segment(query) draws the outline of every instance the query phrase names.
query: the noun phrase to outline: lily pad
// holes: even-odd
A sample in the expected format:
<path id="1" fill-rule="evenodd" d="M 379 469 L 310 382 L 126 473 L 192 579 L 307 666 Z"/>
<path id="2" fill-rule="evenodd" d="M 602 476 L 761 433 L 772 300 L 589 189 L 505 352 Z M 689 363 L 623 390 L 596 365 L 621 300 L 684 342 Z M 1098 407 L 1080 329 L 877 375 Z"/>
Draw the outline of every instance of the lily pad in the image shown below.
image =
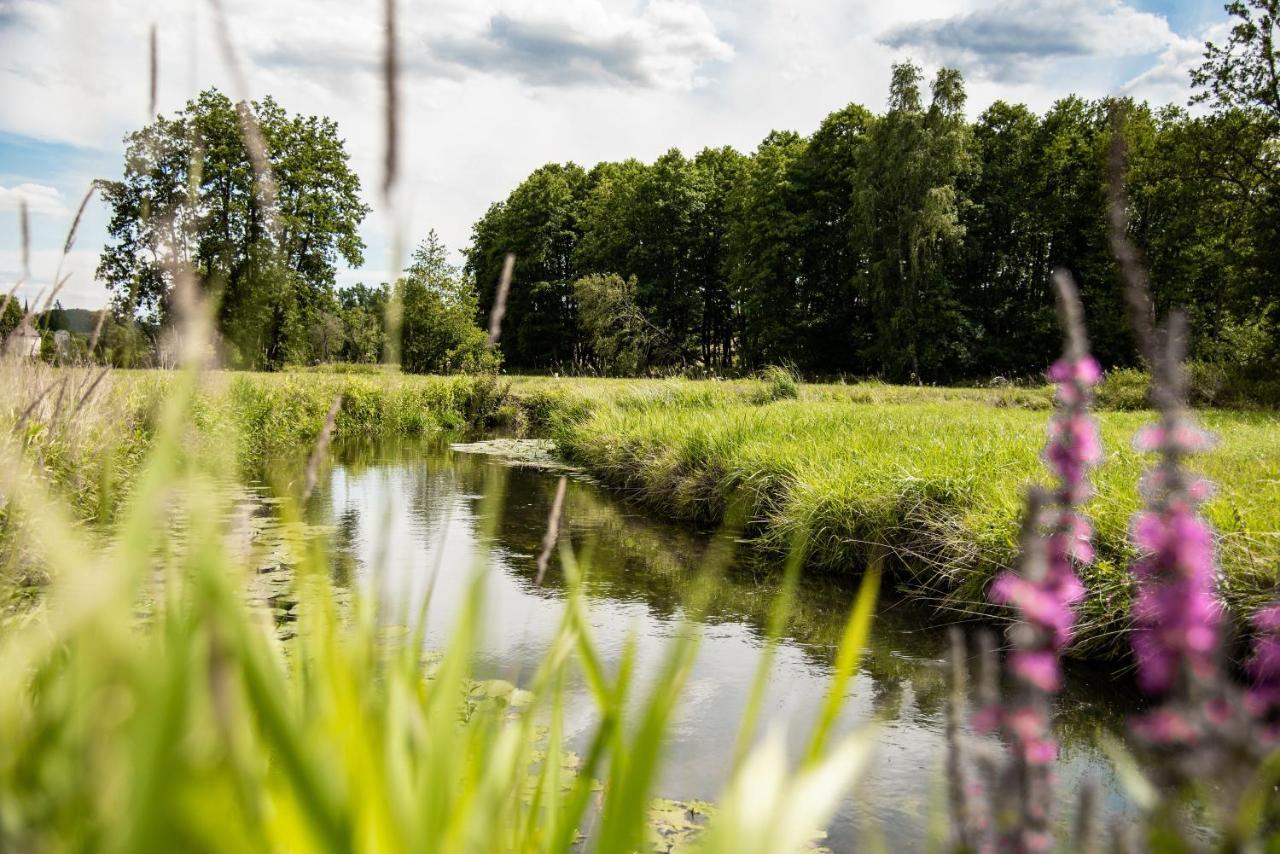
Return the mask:
<path id="1" fill-rule="evenodd" d="M 450 446 L 451 450 L 458 453 L 478 454 L 492 457 L 505 464 L 516 467 L 531 468 L 556 473 L 582 475 L 583 471 L 579 468 L 565 463 L 555 455 L 556 446 L 553 441 L 545 439 L 527 439 L 500 438 L 469 443 L 455 443 Z"/>

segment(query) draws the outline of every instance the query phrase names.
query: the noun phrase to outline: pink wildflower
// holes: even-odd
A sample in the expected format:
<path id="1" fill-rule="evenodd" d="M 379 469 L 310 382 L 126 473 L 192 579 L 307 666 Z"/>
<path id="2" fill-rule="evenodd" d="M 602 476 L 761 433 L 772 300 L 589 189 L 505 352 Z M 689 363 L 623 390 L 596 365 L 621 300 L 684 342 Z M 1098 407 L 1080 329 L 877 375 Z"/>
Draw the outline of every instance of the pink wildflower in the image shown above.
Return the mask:
<path id="1" fill-rule="evenodd" d="M 1280 604 L 1272 604 L 1260 610 L 1253 616 L 1251 621 L 1260 634 L 1254 645 L 1253 653 L 1246 667 L 1253 681 L 1248 697 L 1254 715 L 1261 716 L 1280 705 Z"/>

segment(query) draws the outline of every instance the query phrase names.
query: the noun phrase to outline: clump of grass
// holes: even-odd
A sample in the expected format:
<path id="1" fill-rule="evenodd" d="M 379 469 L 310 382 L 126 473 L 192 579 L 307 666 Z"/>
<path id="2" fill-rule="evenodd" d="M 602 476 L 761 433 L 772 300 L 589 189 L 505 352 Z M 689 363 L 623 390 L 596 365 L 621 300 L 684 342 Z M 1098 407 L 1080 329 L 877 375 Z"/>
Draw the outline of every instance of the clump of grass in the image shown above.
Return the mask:
<path id="1" fill-rule="evenodd" d="M 799 397 L 800 378 L 794 368 L 786 365 L 771 365 L 762 370 L 759 375 L 759 379 L 764 385 L 755 398 L 756 402 L 762 404 L 785 400 L 793 400 Z"/>
<path id="2" fill-rule="evenodd" d="M 1214 363 L 1190 362 L 1186 366 L 1188 403 L 1196 408 L 1225 407 L 1246 410 L 1274 410 L 1280 406 L 1280 383 L 1272 379 L 1250 379 Z M 1147 371 L 1130 368 L 1109 371 L 1099 389 L 1099 403 L 1103 408 L 1115 410 L 1151 409 L 1149 393 L 1151 377 Z"/>
<path id="3" fill-rule="evenodd" d="M 1125 368 L 1108 371 L 1097 391 L 1097 400 L 1100 407 L 1105 409 L 1125 411 L 1150 409 L 1149 395 L 1150 379 L 1149 375 L 1139 369 Z"/>

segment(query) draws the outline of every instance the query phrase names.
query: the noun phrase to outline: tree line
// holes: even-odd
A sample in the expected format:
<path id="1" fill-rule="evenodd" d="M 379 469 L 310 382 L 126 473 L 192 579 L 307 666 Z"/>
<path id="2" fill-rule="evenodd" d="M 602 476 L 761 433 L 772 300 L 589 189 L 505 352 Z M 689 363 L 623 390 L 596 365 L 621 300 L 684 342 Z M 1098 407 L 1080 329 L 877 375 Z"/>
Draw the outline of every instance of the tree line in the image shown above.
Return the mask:
<path id="1" fill-rule="evenodd" d="M 537 169 L 475 224 L 466 266 L 478 282 L 481 314 L 490 309 L 504 255 L 517 256 L 502 346 L 507 365 L 524 370 L 573 370 L 631 374 L 678 369 L 736 373 L 787 362 L 812 375 L 878 376 L 895 381 L 940 381 L 1035 374 L 1058 347 L 1049 277 L 1054 267 L 1067 267 L 1079 280 L 1096 353 L 1108 367 L 1136 361 L 1118 275 L 1108 247 L 1108 164 L 1117 132 L 1124 137 L 1132 236 L 1147 256 L 1159 310 L 1184 305 L 1192 315 L 1194 357 L 1260 376 L 1280 366 L 1280 328 L 1276 314 L 1280 243 L 1280 119 L 1273 48 L 1243 23 L 1224 46 L 1210 46 L 1192 81 L 1207 110 L 1151 106 L 1128 99 L 1064 97 L 1043 114 L 999 100 L 968 122 L 962 75 L 944 67 L 926 85 L 920 67 L 906 62 L 893 68 L 886 110 L 878 115 L 856 103 L 830 114 L 811 135 L 774 130 L 748 155 L 729 148 L 706 148 L 690 158 L 674 148 L 652 162 L 550 163 Z"/>
<path id="2" fill-rule="evenodd" d="M 1061 265 L 1078 278 L 1098 357 L 1108 366 L 1130 365 L 1136 357 L 1108 238 L 1109 160 L 1116 134 L 1124 136 L 1131 236 L 1145 253 L 1159 310 L 1185 305 L 1192 314 L 1193 355 L 1246 376 L 1272 376 L 1280 363 L 1277 273 L 1280 249 L 1280 92 L 1268 0 L 1228 5 L 1235 24 L 1223 45 L 1210 44 L 1191 79 L 1199 109 L 1067 96 L 1042 113 L 1000 100 L 969 121 L 962 75 L 945 67 L 928 80 L 914 63 L 896 64 L 882 113 L 854 103 L 831 114 L 810 135 L 774 130 L 749 154 L 727 147 L 584 166 L 556 162 L 538 168 L 475 223 L 463 268 L 454 268 L 433 232 L 394 282 L 336 288 L 336 264 L 364 262 L 358 227 L 369 209 L 334 121 L 290 114 L 271 99 L 237 104 L 214 89 L 127 137 L 124 176 L 100 186 L 113 211 L 98 274 L 112 292 L 113 313 L 95 345 L 117 364 L 155 361 L 174 313 L 175 283 L 186 275 L 212 297 L 223 361 L 238 368 L 273 369 L 297 363 L 399 359 L 409 371 L 488 370 L 497 364 L 480 328 L 492 308 L 505 256 L 517 257 L 500 354 L 510 369 L 641 375 L 651 373 L 743 373 L 787 363 L 810 375 L 846 375 L 926 382 L 1034 375 L 1058 346 L 1048 276 Z M 264 181 L 244 130 L 255 126 L 271 181 Z"/>
<path id="3" fill-rule="evenodd" d="M 417 247 L 408 266 L 394 282 L 336 288 L 337 262 L 362 265 L 365 247 L 357 229 L 369 210 L 335 122 L 325 117 L 290 115 L 272 99 L 238 103 L 210 88 L 172 116 L 163 116 L 127 137 L 123 178 L 98 184 L 112 211 L 107 244 L 97 271 L 112 295 L 112 315 L 89 341 L 99 357 L 127 367 L 168 362 L 179 279 L 185 277 L 213 301 L 216 316 L 218 357 L 232 368 L 276 369 L 289 365 L 338 361 L 375 363 L 394 355 L 405 370 L 420 372 L 491 371 L 499 360 L 476 323 L 477 297 L 472 279 L 448 261 L 448 253 L 433 230 Z M 246 128 L 250 124 L 261 141 L 266 168 L 257 168 Z"/>

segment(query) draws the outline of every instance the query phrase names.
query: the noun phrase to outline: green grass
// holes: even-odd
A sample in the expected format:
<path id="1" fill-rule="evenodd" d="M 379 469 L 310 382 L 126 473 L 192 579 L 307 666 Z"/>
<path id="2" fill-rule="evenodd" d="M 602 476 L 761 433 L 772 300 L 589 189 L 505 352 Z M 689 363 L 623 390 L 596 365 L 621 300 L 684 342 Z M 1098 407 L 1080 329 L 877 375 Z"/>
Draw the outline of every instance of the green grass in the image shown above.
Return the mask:
<path id="1" fill-rule="evenodd" d="M 0 614 L 0 848 L 10 850 L 566 851 L 590 832 L 595 851 L 782 852 L 806 848 L 867 762 L 870 731 L 833 738 L 832 725 L 865 640 L 880 562 L 889 580 L 965 611 L 979 606 L 983 583 L 1011 558 L 1022 483 L 1037 477 L 1048 399 L 1044 389 L 908 389 L 877 385 L 807 386 L 776 393 L 784 378 L 724 383 L 405 378 L 392 374 L 109 374 L 9 365 L 0 406 L 0 493 L 6 561 L 41 567 L 37 592 Z M 436 654 L 423 655 L 421 622 L 388 634 L 370 599 L 334 595 L 327 535 L 299 524 L 296 474 L 338 393 L 349 403 L 335 426 L 339 434 L 422 433 L 511 420 L 550 431 L 568 453 L 609 483 L 666 514 L 708 523 L 746 513 L 757 542 L 780 551 L 804 540 L 811 565 L 853 574 L 875 567 L 844 624 L 827 702 L 811 726 L 805 760 L 790 765 L 778 738 L 755 738 L 772 642 L 791 619 L 798 561 L 790 563 L 783 594 L 767 609 L 765 645 L 731 773 L 715 806 L 664 802 L 655 790 L 666 740 L 696 655 L 698 617 L 715 607 L 724 539 L 682 598 L 689 621 L 671 640 L 657 677 L 638 699 L 631 651 L 606 666 L 592 639 L 582 597 L 592 570 L 562 551 L 568 587 L 561 623 L 542 662 L 516 690 L 472 678 L 477 632 L 484 620 L 482 546 L 451 642 Z M 1221 489 L 1207 510 L 1222 533 L 1223 593 L 1239 613 L 1268 592 L 1274 576 L 1278 435 L 1273 415 L 1203 412 L 1222 442 L 1199 462 Z M 1110 649 L 1118 639 L 1126 591 L 1124 535 L 1143 461 L 1127 444 L 1145 412 L 1103 414 L 1108 455 L 1091 508 L 1099 524 L 1102 558 L 1090 575 L 1089 650 Z M 285 458 L 276 482 L 290 547 L 297 633 L 286 641 L 252 593 L 261 555 L 241 553 L 220 482 Z M 593 722 L 583 757 L 565 752 L 565 686 L 575 679 L 589 685 Z M 480 518 L 497 526 L 504 478 L 496 468 Z"/>
<path id="2" fill-rule="evenodd" d="M 699 642 L 695 626 L 711 585 L 695 583 L 686 600 L 689 620 L 672 640 L 652 688 L 637 687 L 632 656 L 605 665 L 592 639 L 581 591 L 591 570 L 562 549 L 568 588 L 561 622 L 541 663 L 517 691 L 474 681 L 471 664 L 484 614 L 484 547 L 471 567 L 449 567 L 473 579 L 446 648 L 424 656 L 421 618 L 392 634 L 359 592 L 342 608 L 330 585 L 327 535 L 301 525 L 295 490 L 280 492 L 298 617 L 296 638 L 282 642 L 267 611 L 250 603 L 258 555 L 243 555 L 221 483 L 257 455 L 282 449 L 305 458 L 335 392 L 353 401 L 338 430 L 415 432 L 464 425 L 496 400 L 492 386 L 439 378 L 381 380 L 177 374 L 118 375 L 89 397 L 84 374 L 7 365 L 0 438 L 0 494 L 11 547 L 38 561 L 46 579 L 25 607 L 0 613 L 0 851 L 568 851 L 588 833 L 595 851 L 687 850 L 768 853 L 806 848 L 866 764 L 870 729 L 830 738 L 831 706 L 814 723 L 810 758 L 793 766 L 775 738 L 753 746 L 713 807 L 656 800 L 663 748 Z M 584 756 L 565 752 L 565 686 L 585 679 L 593 705 Z M 120 470 L 109 519 L 86 520 L 72 459 L 87 483 L 106 470 Z M 875 592 L 868 587 L 850 620 L 840 661 L 855 663 Z M 495 468 L 480 517 L 497 526 L 504 472 Z M 40 401 L 65 379 L 85 406 Z M 94 444 L 114 436 L 129 455 Z"/>
<path id="3" fill-rule="evenodd" d="M 953 388 L 903 387 L 874 383 L 793 386 L 783 371 L 759 380 L 717 381 L 458 377 L 412 377 L 385 371 L 344 374 L 318 371 L 271 374 L 213 373 L 203 375 L 191 406 L 189 449 L 229 442 L 241 473 L 266 477 L 286 492 L 300 479 L 306 450 L 337 394 L 345 400 L 335 428 L 339 436 L 382 434 L 417 435 L 497 425 L 549 433 L 564 453 L 610 486 L 664 515 L 714 526 L 734 501 L 744 504 L 759 546 L 783 552 L 801 531 L 810 539 L 810 569 L 859 574 L 877 549 L 888 552 L 888 582 L 958 614 L 999 615 L 986 604 L 985 587 L 1013 559 L 1023 488 L 1044 474 L 1039 458 L 1052 401 L 1048 387 Z M 5 416 L 11 425 L 46 390 L 22 429 L 33 458 L 82 520 L 108 522 L 126 496 L 154 436 L 157 414 L 173 377 L 157 372 L 112 372 L 68 425 L 56 418 L 57 385 L 64 376 L 72 389 L 88 387 L 94 373 L 28 367 L 9 384 L 17 390 Z M 1200 417 L 1219 437 L 1217 449 L 1193 462 L 1218 488 L 1205 510 L 1218 532 L 1222 597 L 1239 620 L 1273 596 L 1280 562 L 1280 422 L 1275 413 L 1201 410 Z M 1099 560 L 1086 576 L 1089 589 L 1075 655 L 1108 655 L 1123 649 L 1129 599 L 1128 522 L 1140 503 L 1136 485 L 1146 461 L 1129 446 L 1132 433 L 1154 416 L 1141 410 L 1100 412 L 1107 460 L 1096 474 L 1097 495 L 1086 508 L 1097 524 Z M 40 575 L 16 548 L 7 514 L 0 516 L 0 541 L 8 577 L 38 580 Z M 1118 405 L 1131 406 L 1133 377 L 1125 375 Z M 75 395 L 64 395 L 61 410 L 70 410 Z"/>
<path id="4" fill-rule="evenodd" d="M 517 380 L 512 392 L 547 424 L 563 453 L 610 486 L 668 516 L 714 525 L 733 502 L 745 502 L 758 544 L 783 552 L 799 531 L 810 537 L 810 565 L 834 572 L 859 574 L 878 550 L 888 551 L 891 581 L 958 614 L 997 613 L 986 605 L 985 588 L 996 573 L 1012 563 L 1025 484 L 1046 477 L 1040 459 L 1051 401 L 1048 388 L 944 389 L 887 386 L 876 384 L 802 386 L 797 399 L 775 399 L 760 382 Z M 1218 486 L 1205 511 L 1219 533 L 1222 598 L 1239 618 L 1273 597 L 1280 560 L 1280 421 L 1274 413 L 1202 410 L 1199 417 L 1219 437 L 1218 448 L 1191 463 Z M 1085 577 L 1089 589 L 1075 654 L 1104 656 L 1122 648 L 1129 600 L 1129 523 L 1140 502 L 1137 485 L 1146 460 L 1129 445 L 1135 429 L 1154 418 L 1148 411 L 1100 412 L 1106 459 L 1095 475 L 1096 495 L 1086 508 L 1096 523 L 1099 559 Z"/>

